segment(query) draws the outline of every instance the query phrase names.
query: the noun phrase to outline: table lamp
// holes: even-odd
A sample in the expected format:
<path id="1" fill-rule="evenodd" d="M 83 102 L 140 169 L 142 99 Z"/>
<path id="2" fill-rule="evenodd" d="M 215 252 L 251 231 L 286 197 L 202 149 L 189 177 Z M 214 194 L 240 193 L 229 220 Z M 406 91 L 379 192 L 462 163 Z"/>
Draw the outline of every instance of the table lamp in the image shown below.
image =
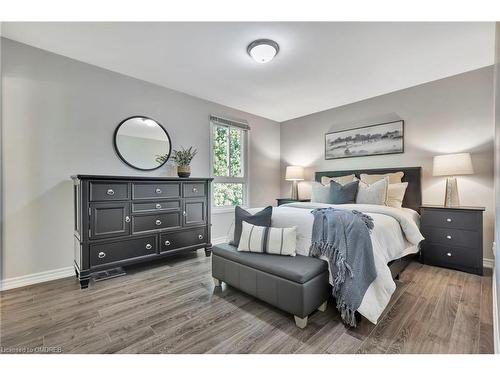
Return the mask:
<path id="1" fill-rule="evenodd" d="M 458 191 L 456 176 L 461 175 L 468 175 L 474 173 L 470 154 L 468 153 L 458 153 L 456 154 L 450 154 L 434 156 L 433 161 L 433 176 L 448 176 L 446 182 L 445 200 L 444 205 L 447 207 L 456 206 L 460 206 Z"/>
<path id="2" fill-rule="evenodd" d="M 298 200 L 298 181 L 300 181 L 304 180 L 304 171 L 303 167 L 299 166 L 287 166 L 285 179 L 288 181 L 292 181 L 293 183 L 292 187 L 291 198 L 295 200 Z"/>

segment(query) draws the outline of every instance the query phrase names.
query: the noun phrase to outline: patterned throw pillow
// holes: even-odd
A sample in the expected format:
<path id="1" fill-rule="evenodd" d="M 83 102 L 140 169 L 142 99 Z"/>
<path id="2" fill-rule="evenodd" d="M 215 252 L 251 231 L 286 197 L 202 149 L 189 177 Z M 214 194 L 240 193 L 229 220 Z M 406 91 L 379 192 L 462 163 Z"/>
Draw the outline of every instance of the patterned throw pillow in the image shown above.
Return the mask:
<path id="1" fill-rule="evenodd" d="M 263 227 L 250 224 L 244 221 L 242 224 L 242 231 L 238 248 L 238 251 L 273 254 L 278 255 L 296 256 L 296 227 L 288 228 Z"/>
<path id="2" fill-rule="evenodd" d="M 378 181 L 371 184 L 367 184 L 361 181 L 359 187 L 357 194 L 356 201 L 357 204 L 367 204 L 382 205 L 386 205 L 387 201 L 388 190 L 389 182 L 389 178 L 385 177 L 384 179 Z"/>

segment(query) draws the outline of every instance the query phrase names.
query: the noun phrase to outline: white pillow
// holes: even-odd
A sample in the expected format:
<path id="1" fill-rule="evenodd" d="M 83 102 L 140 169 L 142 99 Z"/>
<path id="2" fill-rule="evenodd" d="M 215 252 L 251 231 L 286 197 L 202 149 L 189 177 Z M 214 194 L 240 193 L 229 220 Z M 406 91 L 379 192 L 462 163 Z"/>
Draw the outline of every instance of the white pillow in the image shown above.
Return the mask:
<path id="1" fill-rule="evenodd" d="M 388 191 L 386 204 L 391 207 L 400 208 L 402 207 L 402 204 L 404 197 L 408 185 L 408 181 L 403 183 L 391 184 L 388 185 Z"/>
<path id="2" fill-rule="evenodd" d="M 243 221 L 242 224 L 242 230 L 238 251 L 249 252 L 264 253 L 280 255 L 295 256 L 296 254 L 296 227 L 288 228 L 280 228 L 256 226 Z M 267 241 L 264 240 L 267 232 Z"/>
<path id="3" fill-rule="evenodd" d="M 363 204 L 386 205 L 388 192 L 389 179 L 390 178 L 386 177 L 372 184 L 367 184 L 362 181 L 360 181 L 356 198 L 356 204 Z"/>
<path id="4" fill-rule="evenodd" d="M 356 178 L 354 174 L 350 174 L 352 175 L 348 175 L 336 177 L 327 177 L 325 176 L 321 177 L 321 184 L 330 186 L 329 185 L 332 180 L 339 184 L 343 186 L 356 180 Z"/>
<path id="5" fill-rule="evenodd" d="M 322 203 L 331 203 L 331 189 L 329 184 L 325 186 L 315 181 L 311 184 L 311 202 Z"/>
<path id="6" fill-rule="evenodd" d="M 404 172 L 400 171 L 400 172 L 389 173 L 385 174 L 361 174 L 360 177 L 361 181 L 367 184 L 372 184 L 386 177 L 390 178 L 389 179 L 389 184 L 392 184 L 401 183 L 401 180 L 404 175 Z"/>

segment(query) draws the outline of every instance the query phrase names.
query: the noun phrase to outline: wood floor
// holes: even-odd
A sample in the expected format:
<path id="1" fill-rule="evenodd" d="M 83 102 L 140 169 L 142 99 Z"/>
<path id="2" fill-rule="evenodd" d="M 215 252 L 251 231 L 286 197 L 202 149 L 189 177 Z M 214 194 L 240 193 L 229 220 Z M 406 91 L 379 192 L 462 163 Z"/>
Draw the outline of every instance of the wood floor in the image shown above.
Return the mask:
<path id="1" fill-rule="evenodd" d="M 210 260 L 201 251 L 168 260 L 161 265 L 130 269 L 127 276 L 91 284 L 88 290 L 80 290 L 76 278 L 67 278 L 1 293 L 0 335 L 2 352 L 27 352 L 32 351 L 72 353 L 493 353 L 491 276 L 484 277 L 413 263 L 402 274 L 391 302 L 376 326 L 364 320 L 355 329 L 346 329 L 332 303 L 324 313 L 316 312 L 310 317 L 308 327 L 303 330 L 297 329 L 291 316 L 234 289 L 226 286 L 214 290 L 210 273 Z"/>

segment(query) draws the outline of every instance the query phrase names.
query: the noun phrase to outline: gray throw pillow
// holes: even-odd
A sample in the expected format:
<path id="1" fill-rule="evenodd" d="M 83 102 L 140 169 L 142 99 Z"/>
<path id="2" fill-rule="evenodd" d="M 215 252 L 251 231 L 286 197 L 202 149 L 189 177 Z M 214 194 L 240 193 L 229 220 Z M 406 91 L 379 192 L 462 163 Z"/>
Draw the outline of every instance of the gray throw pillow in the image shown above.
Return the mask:
<path id="1" fill-rule="evenodd" d="M 239 246 L 240 239 L 242 231 L 242 221 L 258 226 L 271 227 L 272 206 L 269 206 L 258 212 L 253 215 L 247 211 L 236 205 L 235 210 L 235 221 L 234 236 L 233 240 L 228 243 L 231 245 L 237 247 Z"/>
<path id="2" fill-rule="evenodd" d="M 359 180 L 349 183 L 345 185 L 342 185 L 332 180 L 330 182 L 330 186 L 331 204 L 348 204 L 355 203 L 357 191 L 358 191 Z"/>

